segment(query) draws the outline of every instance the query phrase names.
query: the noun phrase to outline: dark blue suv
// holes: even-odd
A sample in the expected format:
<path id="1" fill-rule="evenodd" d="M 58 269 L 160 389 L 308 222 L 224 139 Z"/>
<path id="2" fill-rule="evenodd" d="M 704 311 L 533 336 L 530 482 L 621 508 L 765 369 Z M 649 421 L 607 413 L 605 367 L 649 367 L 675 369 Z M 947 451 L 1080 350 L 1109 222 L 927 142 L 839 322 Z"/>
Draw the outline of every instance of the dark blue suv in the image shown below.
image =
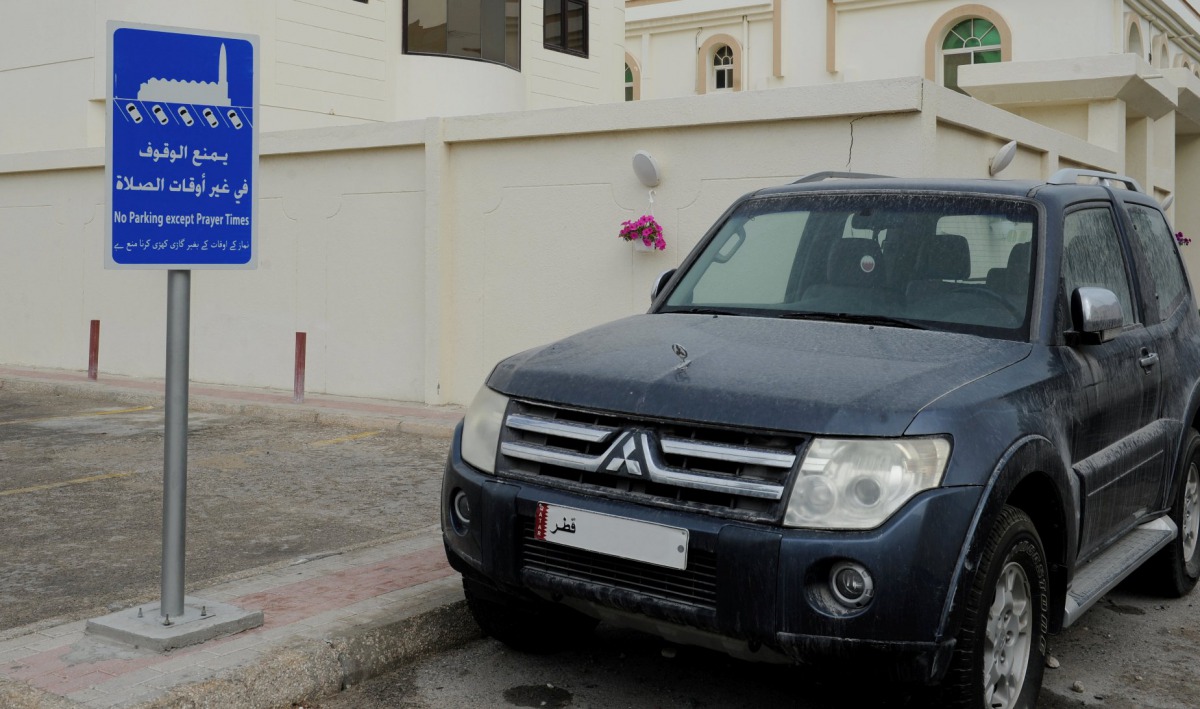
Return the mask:
<path id="1" fill-rule="evenodd" d="M 1197 531 L 1200 526 L 1200 319 L 1172 231 L 1157 202 L 1125 176 L 1066 169 L 1045 182 L 901 179 L 826 173 L 742 197 L 723 215 L 679 268 L 658 279 L 651 310 L 509 358 L 494 369 L 455 435 L 442 487 L 442 525 L 449 562 L 463 574 L 468 603 L 484 630 L 516 648 L 543 649 L 588 631 L 599 619 L 747 658 L 815 664 L 873 660 L 897 679 L 934 686 L 941 706 L 1032 707 L 1041 683 L 1047 636 L 1073 623 L 1104 593 L 1134 571 L 1167 596 L 1185 595 L 1200 577 Z"/>

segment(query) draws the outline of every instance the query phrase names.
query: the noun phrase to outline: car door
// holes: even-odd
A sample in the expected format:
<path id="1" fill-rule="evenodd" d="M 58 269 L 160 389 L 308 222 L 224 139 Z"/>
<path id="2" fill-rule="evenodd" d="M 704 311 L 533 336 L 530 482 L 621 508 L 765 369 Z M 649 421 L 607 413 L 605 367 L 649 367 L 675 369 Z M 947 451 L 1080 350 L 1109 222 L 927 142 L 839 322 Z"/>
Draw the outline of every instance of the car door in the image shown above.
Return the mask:
<path id="1" fill-rule="evenodd" d="M 1141 310 L 1135 298 L 1127 251 L 1121 240 L 1111 204 L 1090 202 L 1067 213 L 1064 219 L 1062 274 L 1064 298 L 1071 299 L 1076 287 L 1097 286 L 1112 290 L 1122 305 L 1124 325 L 1117 335 L 1103 344 L 1081 339 L 1070 347 L 1076 366 L 1080 367 L 1079 416 L 1073 426 L 1074 469 L 1080 482 L 1081 528 L 1079 558 L 1086 559 L 1134 525 L 1156 503 L 1164 465 L 1163 437 L 1156 424 L 1161 398 L 1160 368 L 1156 366 L 1153 338 L 1144 324 Z"/>
<path id="2" fill-rule="evenodd" d="M 1147 328 L 1153 340 L 1160 380 L 1164 385 L 1158 418 L 1164 437 L 1163 445 L 1166 456 L 1159 507 L 1166 507 L 1169 492 L 1166 471 L 1174 457 L 1175 443 L 1183 426 L 1182 416 L 1188 393 L 1183 387 L 1171 388 L 1169 383 L 1183 380 L 1179 369 L 1182 365 L 1176 346 L 1191 336 L 1182 330 L 1187 327 L 1187 309 L 1189 286 L 1176 240 L 1163 214 L 1155 207 L 1127 203 L 1131 237 L 1136 262 L 1141 265 L 1138 271 L 1142 300 L 1145 306 Z"/>

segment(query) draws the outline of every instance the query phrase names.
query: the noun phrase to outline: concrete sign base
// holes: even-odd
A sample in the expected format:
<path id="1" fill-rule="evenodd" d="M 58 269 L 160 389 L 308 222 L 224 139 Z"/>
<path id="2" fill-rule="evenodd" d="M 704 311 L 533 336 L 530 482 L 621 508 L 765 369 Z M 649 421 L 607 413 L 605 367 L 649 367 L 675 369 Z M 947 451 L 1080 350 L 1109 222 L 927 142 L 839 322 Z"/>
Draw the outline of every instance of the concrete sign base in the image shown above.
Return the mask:
<path id="1" fill-rule="evenodd" d="M 247 611 L 227 604 L 186 597 L 183 616 L 170 618 L 167 626 L 159 613 L 160 605 L 154 604 L 125 610 L 87 621 L 86 633 L 161 652 L 183 647 L 234 634 L 261 626 L 264 618 L 262 611 Z"/>

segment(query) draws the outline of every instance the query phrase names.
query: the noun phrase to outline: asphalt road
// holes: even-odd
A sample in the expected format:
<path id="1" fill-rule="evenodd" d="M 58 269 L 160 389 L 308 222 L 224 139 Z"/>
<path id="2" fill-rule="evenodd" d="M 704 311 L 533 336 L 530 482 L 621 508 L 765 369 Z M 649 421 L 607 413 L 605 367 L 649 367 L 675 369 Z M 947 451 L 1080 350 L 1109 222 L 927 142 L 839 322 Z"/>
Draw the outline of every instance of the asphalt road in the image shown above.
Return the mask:
<path id="1" fill-rule="evenodd" d="M 160 598 L 163 437 L 163 409 L 61 394 L 20 392 L 0 387 L 0 639 L 9 631 L 41 620 L 95 617 L 123 607 Z M 436 523 L 438 489 L 448 441 L 373 428 L 311 424 L 210 413 L 193 413 L 189 422 L 188 501 L 185 578 L 187 591 L 239 572 L 380 542 Z"/>
<path id="2" fill-rule="evenodd" d="M 650 636 L 601 625 L 594 639 L 581 648 L 541 656 L 514 652 L 493 639 L 484 639 L 377 678 L 306 709 L 439 709 L 485 707 L 513 707 L 599 709 L 736 709 L 744 707 L 784 707 L 816 709 L 928 707 L 928 698 L 879 683 L 868 667 L 845 667 L 849 679 L 815 675 L 790 666 L 750 664 L 714 652 L 670 645 Z M 1047 670 L 1038 706 L 1044 709 L 1065 709 L 1084 706 L 1114 709 L 1182 709 L 1200 706 L 1200 590 L 1181 600 L 1168 601 L 1139 593 L 1133 588 L 1119 588 L 1090 610 L 1076 626 L 1051 639 L 1050 650 L 1060 667 Z"/>

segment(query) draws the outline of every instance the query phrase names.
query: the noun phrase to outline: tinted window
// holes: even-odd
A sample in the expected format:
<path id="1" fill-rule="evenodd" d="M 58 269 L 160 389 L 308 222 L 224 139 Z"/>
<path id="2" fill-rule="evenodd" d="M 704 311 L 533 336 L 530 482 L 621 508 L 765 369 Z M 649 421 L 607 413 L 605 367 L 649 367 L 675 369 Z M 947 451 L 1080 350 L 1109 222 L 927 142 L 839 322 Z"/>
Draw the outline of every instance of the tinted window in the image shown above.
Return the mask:
<path id="1" fill-rule="evenodd" d="M 1064 245 L 1063 276 L 1068 297 L 1080 286 L 1096 286 L 1111 290 L 1121 303 L 1125 325 L 1133 322 L 1132 298 L 1124 258 L 1112 213 L 1107 207 L 1078 210 L 1068 214 L 1064 220 Z"/>
<path id="2" fill-rule="evenodd" d="M 503 64 L 519 70 L 520 65 L 519 44 L 520 0 L 407 0 L 405 4 L 406 27 L 405 36 L 405 52 L 415 54 L 434 54 L 483 60 Z"/>
<path id="3" fill-rule="evenodd" d="M 588 0 L 544 0 L 544 46 L 548 49 L 584 56 L 588 56 Z"/>
<path id="4" fill-rule="evenodd" d="M 1148 285 L 1147 291 L 1152 288 L 1159 304 L 1160 316 L 1165 319 L 1180 303 L 1185 292 L 1186 284 L 1174 237 L 1161 213 L 1149 208 L 1130 205 L 1129 212 L 1137 240 L 1154 282 Z"/>

